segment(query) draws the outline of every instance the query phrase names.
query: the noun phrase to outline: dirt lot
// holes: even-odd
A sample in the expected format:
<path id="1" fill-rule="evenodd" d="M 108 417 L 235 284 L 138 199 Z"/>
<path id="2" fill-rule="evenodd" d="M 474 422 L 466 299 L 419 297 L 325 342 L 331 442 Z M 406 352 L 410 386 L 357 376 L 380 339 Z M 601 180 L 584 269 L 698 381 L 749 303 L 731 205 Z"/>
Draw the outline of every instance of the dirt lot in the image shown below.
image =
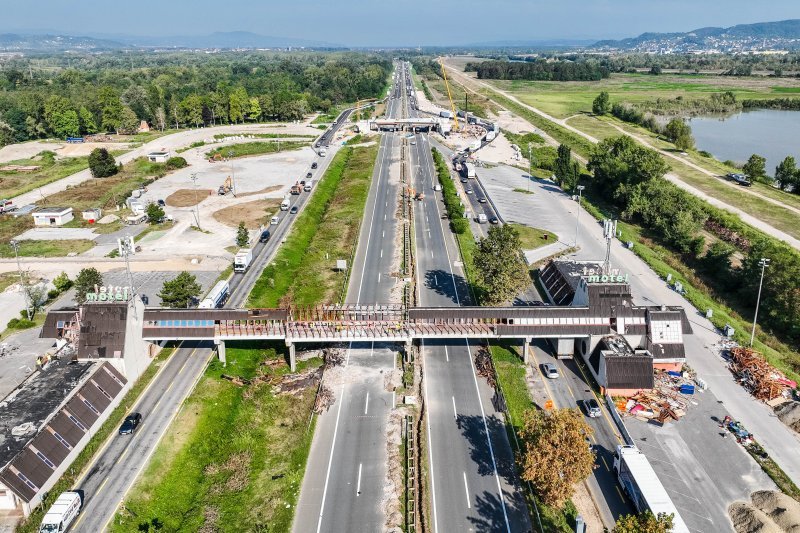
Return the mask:
<path id="1" fill-rule="evenodd" d="M 729 511 L 735 530 L 739 533 L 766 533 L 795 532 L 800 531 L 800 503 L 785 494 L 774 491 L 758 491 L 751 495 L 752 502 L 737 502 L 731 505 Z"/>
<path id="2" fill-rule="evenodd" d="M 214 192 L 209 189 L 179 189 L 168 196 L 165 200 L 166 204 L 172 207 L 188 207 L 197 205 Z"/>
<path id="3" fill-rule="evenodd" d="M 270 186 L 258 191 L 255 191 L 243 193 L 238 193 L 237 196 L 238 198 L 262 194 L 266 194 L 274 192 L 279 190 L 284 187 L 280 185 L 273 185 L 275 186 Z"/>
<path id="4" fill-rule="evenodd" d="M 238 204 L 221 209 L 213 213 L 214 219 L 223 224 L 230 227 L 238 227 L 239 222 L 244 222 L 247 229 L 256 229 L 267 224 L 268 220 L 280 206 L 280 200 L 276 199 L 264 199 Z"/>

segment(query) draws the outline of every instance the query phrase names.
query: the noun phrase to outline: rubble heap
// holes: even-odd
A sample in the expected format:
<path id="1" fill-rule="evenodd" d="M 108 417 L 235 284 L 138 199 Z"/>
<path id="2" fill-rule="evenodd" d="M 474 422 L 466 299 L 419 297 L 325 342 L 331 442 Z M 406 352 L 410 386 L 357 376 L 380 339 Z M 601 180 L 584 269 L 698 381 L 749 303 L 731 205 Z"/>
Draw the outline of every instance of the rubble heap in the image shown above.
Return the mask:
<path id="1" fill-rule="evenodd" d="M 796 382 L 790 380 L 782 373 L 770 365 L 759 352 L 745 347 L 734 347 L 729 351 L 730 355 L 729 367 L 740 383 L 744 387 L 755 397 L 765 402 L 769 402 L 780 397 L 786 397 L 790 389 L 797 388 Z"/>

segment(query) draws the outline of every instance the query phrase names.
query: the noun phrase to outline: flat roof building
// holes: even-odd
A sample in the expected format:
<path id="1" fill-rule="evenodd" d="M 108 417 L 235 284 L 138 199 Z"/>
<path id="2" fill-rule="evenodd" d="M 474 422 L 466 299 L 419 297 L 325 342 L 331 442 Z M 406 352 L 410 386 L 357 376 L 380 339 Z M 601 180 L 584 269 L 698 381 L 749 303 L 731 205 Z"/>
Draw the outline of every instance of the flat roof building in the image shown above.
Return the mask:
<path id="1" fill-rule="evenodd" d="M 73 220 L 73 209 L 70 207 L 44 207 L 33 211 L 32 215 L 36 226 L 61 226 Z"/>

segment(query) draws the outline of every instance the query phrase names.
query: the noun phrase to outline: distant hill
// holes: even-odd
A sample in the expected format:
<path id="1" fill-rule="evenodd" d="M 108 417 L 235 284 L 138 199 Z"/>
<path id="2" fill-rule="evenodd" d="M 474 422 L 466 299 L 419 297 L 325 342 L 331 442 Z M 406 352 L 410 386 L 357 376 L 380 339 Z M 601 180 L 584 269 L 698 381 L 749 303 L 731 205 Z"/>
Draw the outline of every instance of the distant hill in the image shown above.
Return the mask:
<path id="1" fill-rule="evenodd" d="M 800 48 L 800 18 L 782 21 L 742 24 L 726 28 L 716 27 L 706 27 L 687 32 L 665 33 L 644 33 L 636 37 L 619 40 L 605 40 L 595 43 L 591 48 L 599 48 L 629 50 L 636 50 L 656 48 L 667 48 L 677 51 L 693 49 L 718 49 L 722 51 L 757 50 L 780 48 Z"/>
<path id="2" fill-rule="evenodd" d="M 73 36 L 44 34 L 34 35 L 7 33 L 0 33 L 0 51 L 22 51 L 49 52 L 69 50 L 85 50 L 89 51 L 118 49 L 127 47 L 122 43 L 106 39 L 101 39 L 85 36 Z"/>
<path id="3" fill-rule="evenodd" d="M 309 48 L 340 48 L 341 45 L 310 40 L 282 37 L 266 36 L 243 31 L 217 32 L 209 35 L 187 36 L 156 36 L 108 35 L 80 36 L 38 33 L 0 33 L 0 51 L 39 52 L 80 51 L 97 51 L 121 49 L 155 48 L 200 49 L 266 48 L 304 47 Z"/>

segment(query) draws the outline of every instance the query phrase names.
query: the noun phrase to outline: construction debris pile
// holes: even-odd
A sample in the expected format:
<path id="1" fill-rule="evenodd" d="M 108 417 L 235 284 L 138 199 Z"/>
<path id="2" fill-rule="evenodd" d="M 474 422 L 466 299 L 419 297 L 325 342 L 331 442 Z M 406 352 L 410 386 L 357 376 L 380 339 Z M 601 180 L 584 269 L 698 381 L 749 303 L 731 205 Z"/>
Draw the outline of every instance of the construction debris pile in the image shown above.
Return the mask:
<path id="1" fill-rule="evenodd" d="M 623 415 L 636 417 L 646 421 L 652 421 L 664 424 L 671 420 L 677 421 L 686 414 L 692 396 L 697 388 L 705 389 L 705 383 L 698 379 L 693 370 L 689 369 L 683 372 L 665 371 L 657 372 L 654 377 L 654 388 L 646 391 L 641 391 L 626 400 L 622 400 L 616 404 L 618 409 Z"/>
<path id="2" fill-rule="evenodd" d="M 313 410 L 315 414 L 320 414 L 324 411 L 326 411 L 332 406 L 335 401 L 335 398 L 332 390 L 328 386 L 323 383 L 320 387 L 315 402 Z"/>
<path id="3" fill-rule="evenodd" d="M 760 353 L 749 348 L 737 346 L 729 349 L 729 367 L 741 385 L 757 398 L 765 402 L 771 402 L 779 398 L 790 398 L 792 389 L 797 388 L 797 383 L 785 377 L 785 375 L 770 365 Z"/>
<path id="4" fill-rule="evenodd" d="M 485 378 L 489 386 L 496 389 L 496 381 L 494 369 L 489 351 L 486 347 L 482 347 L 477 350 L 474 359 L 475 367 L 478 375 Z"/>

